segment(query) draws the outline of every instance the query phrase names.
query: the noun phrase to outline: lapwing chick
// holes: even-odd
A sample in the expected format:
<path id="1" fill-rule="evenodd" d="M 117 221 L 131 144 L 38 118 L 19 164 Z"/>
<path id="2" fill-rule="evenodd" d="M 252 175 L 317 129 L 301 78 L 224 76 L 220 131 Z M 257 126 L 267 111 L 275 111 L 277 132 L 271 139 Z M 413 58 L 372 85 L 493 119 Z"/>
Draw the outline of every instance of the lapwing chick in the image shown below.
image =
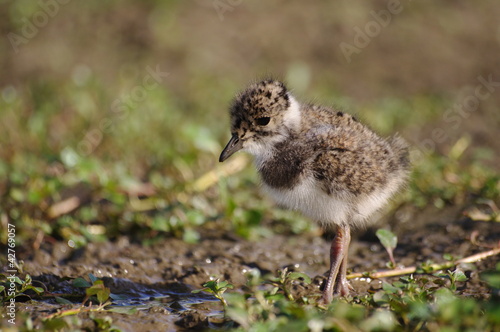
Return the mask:
<path id="1" fill-rule="evenodd" d="M 255 157 L 255 165 L 261 177 L 264 189 L 280 206 L 299 211 L 335 234 L 330 251 L 330 267 L 321 302 L 331 303 L 334 295 L 345 296 L 350 293 L 350 286 L 346 278 L 348 252 L 351 236 L 351 229 L 365 225 L 369 217 L 384 206 L 388 201 L 406 182 L 409 171 L 408 149 L 404 140 L 397 136 L 382 138 L 353 117 L 345 112 L 322 106 L 299 103 L 281 82 L 274 80 L 265 80 L 251 85 L 236 96 L 230 109 L 231 136 L 218 161 L 223 162 L 238 150 L 247 151 Z"/>

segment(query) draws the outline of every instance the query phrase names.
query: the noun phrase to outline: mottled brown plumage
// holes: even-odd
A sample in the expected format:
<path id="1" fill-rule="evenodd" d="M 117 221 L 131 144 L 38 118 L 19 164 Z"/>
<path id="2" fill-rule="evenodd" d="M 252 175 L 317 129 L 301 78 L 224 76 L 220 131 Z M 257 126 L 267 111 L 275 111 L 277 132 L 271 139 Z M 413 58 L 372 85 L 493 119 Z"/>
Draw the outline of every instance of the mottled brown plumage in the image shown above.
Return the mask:
<path id="1" fill-rule="evenodd" d="M 349 293 L 349 287 L 346 278 L 347 250 L 350 239 L 350 228 L 363 224 L 369 216 L 386 204 L 389 198 L 399 190 L 406 180 L 409 168 L 407 145 L 398 135 L 388 139 L 382 138 L 347 113 L 329 108 L 308 104 L 299 104 L 282 83 L 274 80 L 266 80 L 250 86 L 235 98 L 230 111 L 232 137 L 220 157 L 221 162 L 238 150 L 243 149 L 253 154 L 266 191 L 282 206 L 300 211 L 326 228 L 336 227 L 336 237 L 332 243 L 330 272 L 323 294 L 323 301 L 327 303 L 331 301 L 334 292 L 344 296 Z"/>

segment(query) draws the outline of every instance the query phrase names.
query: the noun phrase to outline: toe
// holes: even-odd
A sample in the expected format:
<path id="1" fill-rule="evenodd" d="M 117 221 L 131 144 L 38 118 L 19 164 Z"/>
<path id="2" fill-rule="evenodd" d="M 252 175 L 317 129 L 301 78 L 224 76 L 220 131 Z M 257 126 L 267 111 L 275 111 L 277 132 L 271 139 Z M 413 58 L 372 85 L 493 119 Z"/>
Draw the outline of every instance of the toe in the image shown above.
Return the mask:
<path id="1" fill-rule="evenodd" d="M 351 290 L 353 290 L 353 289 L 349 282 L 345 279 L 343 280 L 342 280 L 335 285 L 334 294 L 340 296 L 344 297 L 349 295 Z"/>

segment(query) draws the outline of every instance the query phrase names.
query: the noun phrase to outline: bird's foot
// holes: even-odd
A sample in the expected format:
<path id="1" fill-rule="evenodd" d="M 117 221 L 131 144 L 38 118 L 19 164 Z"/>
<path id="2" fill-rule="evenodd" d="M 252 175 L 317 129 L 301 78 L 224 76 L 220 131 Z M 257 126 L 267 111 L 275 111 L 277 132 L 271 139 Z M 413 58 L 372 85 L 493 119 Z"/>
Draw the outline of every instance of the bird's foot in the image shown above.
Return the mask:
<path id="1" fill-rule="evenodd" d="M 324 305 L 329 305 L 332 301 L 334 297 L 345 297 L 350 295 L 351 291 L 355 290 L 347 280 L 345 276 L 340 277 L 340 275 L 337 279 L 333 289 L 334 289 L 333 293 L 329 292 L 325 289 L 322 294 L 322 296 L 319 302 L 319 304 Z"/>
<path id="2" fill-rule="evenodd" d="M 322 305 L 327 306 L 332 302 L 333 298 L 333 294 L 328 293 L 324 292 L 323 291 L 321 299 L 318 302 L 319 305 Z"/>
<path id="3" fill-rule="evenodd" d="M 335 285 L 334 292 L 335 295 L 339 296 L 344 297 L 348 296 L 353 289 L 353 288 L 347 280 L 344 275 L 344 277 L 340 278 L 339 279 Z"/>

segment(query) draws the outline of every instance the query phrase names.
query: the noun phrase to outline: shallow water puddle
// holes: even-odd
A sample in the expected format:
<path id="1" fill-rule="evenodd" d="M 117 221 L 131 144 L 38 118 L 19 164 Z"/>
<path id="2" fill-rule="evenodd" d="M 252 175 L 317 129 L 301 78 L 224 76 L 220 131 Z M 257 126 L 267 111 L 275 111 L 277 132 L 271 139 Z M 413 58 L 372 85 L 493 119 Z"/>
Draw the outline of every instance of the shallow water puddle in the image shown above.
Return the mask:
<path id="1" fill-rule="evenodd" d="M 161 323 L 170 328 L 192 328 L 202 323 L 209 326 L 216 327 L 223 323 L 223 314 L 219 300 L 210 294 L 204 293 L 192 293 L 192 288 L 178 282 L 170 282 L 148 285 L 132 282 L 126 279 L 103 277 L 104 286 L 111 290 L 110 299 L 111 305 L 106 306 L 104 311 L 93 311 L 93 314 L 113 317 L 113 322 L 117 322 L 126 330 L 130 329 L 134 330 L 136 324 L 140 325 L 144 315 L 156 324 Z M 78 308 L 80 305 L 78 301 L 83 301 L 84 292 L 80 289 L 69 284 L 69 280 L 59 280 L 53 276 L 40 276 L 33 279 L 42 283 L 48 288 L 53 290 L 50 297 L 43 301 L 32 301 L 24 303 L 21 309 L 23 311 L 39 313 L 38 319 L 44 319 L 56 313 Z M 56 301 L 56 297 L 66 298 L 71 294 L 73 304 L 61 304 Z M 76 301 L 77 294 L 81 294 Z M 85 310 L 77 314 L 82 315 Z"/>

